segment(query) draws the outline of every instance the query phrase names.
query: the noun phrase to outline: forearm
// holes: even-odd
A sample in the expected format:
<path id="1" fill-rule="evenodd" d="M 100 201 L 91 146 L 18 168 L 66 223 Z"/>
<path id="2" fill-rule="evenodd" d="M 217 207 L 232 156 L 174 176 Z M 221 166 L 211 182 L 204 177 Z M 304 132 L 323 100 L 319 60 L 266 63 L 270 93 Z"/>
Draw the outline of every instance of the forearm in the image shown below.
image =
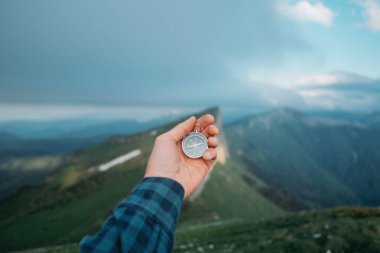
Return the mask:
<path id="1" fill-rule="evenodd" d="M 81 252 L 170 252 L 173 246 L 174 241 L 176 224 L 181 210 L 184 193 L 183 187 L 177 182 L 169 178 L 153 177 L 145 178 L 135 187 L 130 196 L 123 200 L 114 210 L 112 214 L 106 221 L 99 232 L 94 236 L 86 236 L 81 242 Z"/>

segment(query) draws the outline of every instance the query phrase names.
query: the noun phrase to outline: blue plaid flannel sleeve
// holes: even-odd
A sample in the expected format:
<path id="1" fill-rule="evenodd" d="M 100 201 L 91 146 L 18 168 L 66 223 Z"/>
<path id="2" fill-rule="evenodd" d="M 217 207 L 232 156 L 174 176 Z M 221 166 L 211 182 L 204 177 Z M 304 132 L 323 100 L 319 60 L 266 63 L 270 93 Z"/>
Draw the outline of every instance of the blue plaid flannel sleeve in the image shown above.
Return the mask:
<path id="1" fill-rule="evenodd" d="M 171 252 L 173 247 L 177 220 L 182 206 L 184 191 L 183 187 L 177 182 L 169 178 L 157 177 L 144 178 L 133 190 L 132 193 L 119 204 L 103 224 L 99 232 L 93 236 L 85 236 L 80 243 L 80 250 L 82 253 L 93 252 Z"/>

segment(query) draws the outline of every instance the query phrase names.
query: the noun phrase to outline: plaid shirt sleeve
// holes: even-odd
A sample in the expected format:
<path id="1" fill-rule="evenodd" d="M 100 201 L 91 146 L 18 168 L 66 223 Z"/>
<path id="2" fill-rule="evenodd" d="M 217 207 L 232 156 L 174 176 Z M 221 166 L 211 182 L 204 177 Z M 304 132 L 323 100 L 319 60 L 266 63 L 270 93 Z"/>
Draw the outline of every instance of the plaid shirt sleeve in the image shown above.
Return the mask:
<path id="1" fill-rule="evenodd" d="M 144 179 L 133 189 L 132 193 L 119 204 L 103 224 L 99 232 L 93 236 L 85 236 L 80 243 L 80 250 L 82 253 L 93 252 L 171 252 L 173 247 L 177 220 L 182 206 L 184 191 L 183 187 L 177 182 L 171 179 L 162 177 L 150 177 Z"/>

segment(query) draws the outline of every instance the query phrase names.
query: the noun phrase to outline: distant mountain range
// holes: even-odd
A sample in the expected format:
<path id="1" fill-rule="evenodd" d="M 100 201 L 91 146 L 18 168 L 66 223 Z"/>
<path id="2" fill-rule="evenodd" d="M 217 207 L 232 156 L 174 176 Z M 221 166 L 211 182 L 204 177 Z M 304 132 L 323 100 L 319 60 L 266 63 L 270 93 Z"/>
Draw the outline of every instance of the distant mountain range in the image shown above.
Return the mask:
<path id="1" fill-rule="evenodd" d="M 0 162 L 3 157 L 14 156 L 26 156 L 35 155 L 58 154 L 66 154 L 71 152 L 77 149 L 93 145 L 98 142 L 102 140 L 101 138 L 74 138 L 40 139 L 25 139 L 21 138 L 17 135 L 4 132 L 0 132 Z"/>
<path id="2" fill-rule="evenodd" d="M 311 117 L 291 109 L 286 108 L 244 118 L 226 127 L 226 134 L 233 158 L 242 162 L 248 170 L 267 184 L 270 189 L 262 192 L 269 197 L 288 196 L 302 202 L 306 206 L 310 208 L 330 207 L 340 205 L 355 205 L 376 206 L 380 204 L 380 129 L 329 119 L 322 119 Z"/>
<path id="3" fill-rule="evenodd" d="M 166 123 L 178 119 L 179 116 L 175 115 L 171 115 L 142 122 L 130 119 L 110 121 L 91 119 L 74 119 L 45 121 L 20 121 L 0 122 L 0 131 L 18 136 L 24 139 L 45 139 L 80 138 L 107 137 L 111 135 L 123 134 L 124 135 L 137 133 Z"/>
<path id="4" fill-rule="evenodd" d="M 222 117 L 218 108 L 212 108 L 195 114 L 199 116 L 208 113 L 213 114 L 221 131 L 219 138 L 218 161 L 202 186 L 183 207 L 178 228 L 185 231 L 195 225 L 202 226 L 211 222 L 238 222 L 257 222 L 285 215 L 290 211 L 314 209 L 343 205 L 355 205 L 374 206 L 380 204 L 380 143 L 380 129 L 363 123 L 313 117 L 291 109 L 285 108 L 245 117 L 226 125 L 221 125 Z M 50 170 L 45 183 L 39 186 L 26 186 L 16 193 L 9 196 L 0 202 L 0 252 L 78 242 L 83 235 L 97 231 L 102 222 L 120 200 L 124 198 L 142 177 L 156 136 L 172 127 L 187 116 L 135 134 L 125 135 L 117 135 L 64 156 L 59 156 L 57 168 Z M 3 140 L 17 141 L 17 137 L 7 134 Z M 287 225 L 300 220 L 289 217 L 286 221 Z M 320 215 L 318 224 L 322 224 L 326 216 Z M 250 231 L 260 226 L 253 225 L 243 231 Z M 25 161 L 25 166 L 42 162 Z M 106 170 L 102 170 L 105 164 L 113 164 Z M 276 233 L 286 233 L 276 226 Z M 370 237 L 375 236 L 380 233 L 374 232 Z M 47 158 L 53 164 L 54 158 Z M 315 217 L 311 213 L 307 219 Z"/>

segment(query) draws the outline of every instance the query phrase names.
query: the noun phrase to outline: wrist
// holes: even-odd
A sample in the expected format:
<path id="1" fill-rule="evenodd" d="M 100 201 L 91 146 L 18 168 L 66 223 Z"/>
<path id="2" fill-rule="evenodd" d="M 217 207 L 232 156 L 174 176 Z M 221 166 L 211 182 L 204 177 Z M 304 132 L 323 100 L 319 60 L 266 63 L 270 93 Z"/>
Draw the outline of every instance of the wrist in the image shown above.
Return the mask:
<path id="1" fill-rule="evenodd" d="M 187 186 L 186 182 L 184 182 L 178 178 L 174 176 L 165 175 L 156 173 L 152 173 L 146 172 L 144 176 L 144 180 L 148 178 L 158 178 L 167 179 L 175 182 L 182 188 L 183 194 L 183 199 L 185 199 L 190 195 L 188 186 Z"/>

